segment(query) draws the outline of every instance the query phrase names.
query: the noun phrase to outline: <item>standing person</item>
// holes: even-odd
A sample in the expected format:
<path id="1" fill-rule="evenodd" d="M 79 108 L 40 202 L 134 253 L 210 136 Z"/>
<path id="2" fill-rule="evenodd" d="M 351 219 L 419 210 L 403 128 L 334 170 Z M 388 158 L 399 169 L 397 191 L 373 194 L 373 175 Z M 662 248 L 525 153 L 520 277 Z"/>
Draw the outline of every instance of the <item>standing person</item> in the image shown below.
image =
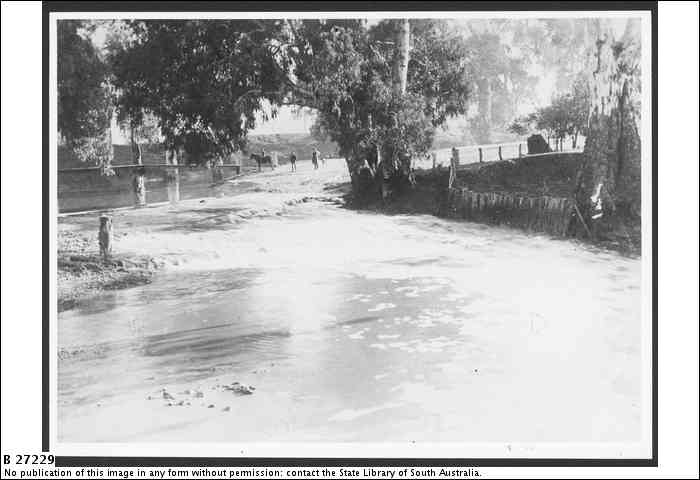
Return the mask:
<path id="1" fill-rule="evenodd" d="M 314 149 L 312 152 L 312 162 L 314 169 L 318 169 L 318 150 Z"/>
<path id="2" fill-rule="evenodd" d="M 297 158 L 294 151 L 292 151 L 290 155 L 291 171 L 294 172 L 296 171 L 296 162 Z"/>

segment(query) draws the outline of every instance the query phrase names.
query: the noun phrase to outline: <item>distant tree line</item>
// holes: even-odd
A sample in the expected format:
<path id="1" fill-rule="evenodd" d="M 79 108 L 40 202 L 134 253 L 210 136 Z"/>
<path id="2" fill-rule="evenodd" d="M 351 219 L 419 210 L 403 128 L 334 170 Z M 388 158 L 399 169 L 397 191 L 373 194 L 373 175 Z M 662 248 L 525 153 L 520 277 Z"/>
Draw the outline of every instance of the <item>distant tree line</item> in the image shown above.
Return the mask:
<path id="1" fill-rule="evenodd" d="M 530 114 L 516 118 L 507 128 L 509 132 L 519 136 L 523 136 L 538 132 L 543 133 L 551 147 L 555 150 L 562 150 L 564 140 L 569 136 L 573 148 L 577 148 L 579 136 L 586 136 L 590 106 L 590 96 L 587 83 L 583 77 L 573 85 L 572 92 L 554 96 L 550 105 L 538 109 Z"/>

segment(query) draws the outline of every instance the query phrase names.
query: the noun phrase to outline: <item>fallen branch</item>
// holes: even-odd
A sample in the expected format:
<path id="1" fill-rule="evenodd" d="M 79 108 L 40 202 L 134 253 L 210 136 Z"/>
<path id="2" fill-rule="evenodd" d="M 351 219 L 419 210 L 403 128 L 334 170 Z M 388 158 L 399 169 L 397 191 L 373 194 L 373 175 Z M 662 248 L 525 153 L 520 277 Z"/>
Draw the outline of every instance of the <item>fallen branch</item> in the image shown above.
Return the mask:
<path id="1" fill-rule="evenodd" d="M 587 234 L 589 238 L 592 238 L 592 234 L 581 213 L 575 200 L 573 203 L 575 211 Z"/>

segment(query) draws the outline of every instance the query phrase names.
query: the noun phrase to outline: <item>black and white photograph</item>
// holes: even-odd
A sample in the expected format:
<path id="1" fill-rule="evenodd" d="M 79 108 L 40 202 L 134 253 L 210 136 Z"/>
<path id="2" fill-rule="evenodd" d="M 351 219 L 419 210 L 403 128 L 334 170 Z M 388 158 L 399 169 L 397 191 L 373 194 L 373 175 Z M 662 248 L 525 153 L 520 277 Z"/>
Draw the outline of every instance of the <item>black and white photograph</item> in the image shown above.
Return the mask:
<path id="1" fill-rule="evenodd" d="M 45 13 L 47 72 L 44 208 L 46 425 L 51 453 L 69 456 L 458 459 L 585 460 L 656 462 L 656 139 L 655 8 L 566 9 L 423 10 L 288 10 L 232 11 L 164 3 L 164 8 L 58 8 Z M 686 162 L 697 162 L 697 138 L 677 137 L 690 157 L 671 159 L 681 177 Z"/>
<path id="2" fill-rule="evenodd" d="M 644 116 L 643 39 L 648 17 L 633 14 L 574 17 L 489 16 L 278 18 L 56 19 L 57 145 L 57 435 L 60 442 L 301 442 L 488 443 L 507 452 L 539 443 L 610 443 L 609 455 L 648 453 L 650 403 L 644 369 L 650 345 L 641 336 L 651 317 L 643 315 L 642 277 Z"/>

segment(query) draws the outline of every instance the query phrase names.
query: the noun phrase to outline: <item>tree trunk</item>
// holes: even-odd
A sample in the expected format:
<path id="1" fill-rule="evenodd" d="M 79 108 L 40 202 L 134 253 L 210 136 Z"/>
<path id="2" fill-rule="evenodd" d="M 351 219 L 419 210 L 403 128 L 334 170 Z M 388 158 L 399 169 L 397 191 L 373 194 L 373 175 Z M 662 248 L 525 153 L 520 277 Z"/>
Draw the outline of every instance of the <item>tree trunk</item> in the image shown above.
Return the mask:
<path id="1" fill-rule="evenodd" d="M 377 182 L 382 200 L 386 201 L 390 199 L 396 186 L 401 185 L 404 178 L 410 179 L 406 172 L 410 173 L 410 158 L 401 151 L 384 151 L 384 145 L 378 144 L 376 148 L 376 167 L 372 172 Z M 408 19 L 395 20 L 395 49 L 392 76 L 392 86 L 394 94 L 399 97 L 405 95 L 407 88 L 407 79 L 410 49 L 410 25 Z M 398 121 L 395 116 L 394 122 Z"/>
<path id="2" fill-rule="evenodd" d="M 111 123 L 107 128 L 102 139 L 100 140 L 104 142 L 104 156 L 100 159 L 102 172 L 103 175 L 113 175 L 114 173 L 112 166 L 114 155 L 114 150 L 112 140 Z"/>
<path id="3" fill-rule="evenodd" d="M 393 74 L 393 86 L 394 92 L 398 95 L 402 95 L 406 92 L 409 57 L 410 31 L 410 27 L 408 19 L 403 19 L 396 22 L 396 50 L 394 59 Z"/>
<path id="4" fill-rule="evenodd" d="M 641 58 L 640 33 L 639 20 L 628 20 L 622 31 L 612 20 L 597 21 L 595 32 L 596 43 L 593 52 L 593 71 L 589 78 L 592 102 L 587 136 L 584 148 L 585 169 L 579 191 L 579 200 L 587 217 L 599 225 L 593 231 L 600 233 L 609 228 L 616 213 L 639 215 L 641 206 L 641 164 L 640 137 L 637 129 L 640 119 L 638 107 L 641 87 L 639 66 Z"/>
<path id="5" fill-rule="evenodd" d="M 491 136 L 490 138 L 492 119 L 492 89 L 490 80 L 487 78 L 482 78 L 477 83 L 478 119 L 474 134 L 476 142 L 480 144 L 486 144 L 491 143 Z"/>

